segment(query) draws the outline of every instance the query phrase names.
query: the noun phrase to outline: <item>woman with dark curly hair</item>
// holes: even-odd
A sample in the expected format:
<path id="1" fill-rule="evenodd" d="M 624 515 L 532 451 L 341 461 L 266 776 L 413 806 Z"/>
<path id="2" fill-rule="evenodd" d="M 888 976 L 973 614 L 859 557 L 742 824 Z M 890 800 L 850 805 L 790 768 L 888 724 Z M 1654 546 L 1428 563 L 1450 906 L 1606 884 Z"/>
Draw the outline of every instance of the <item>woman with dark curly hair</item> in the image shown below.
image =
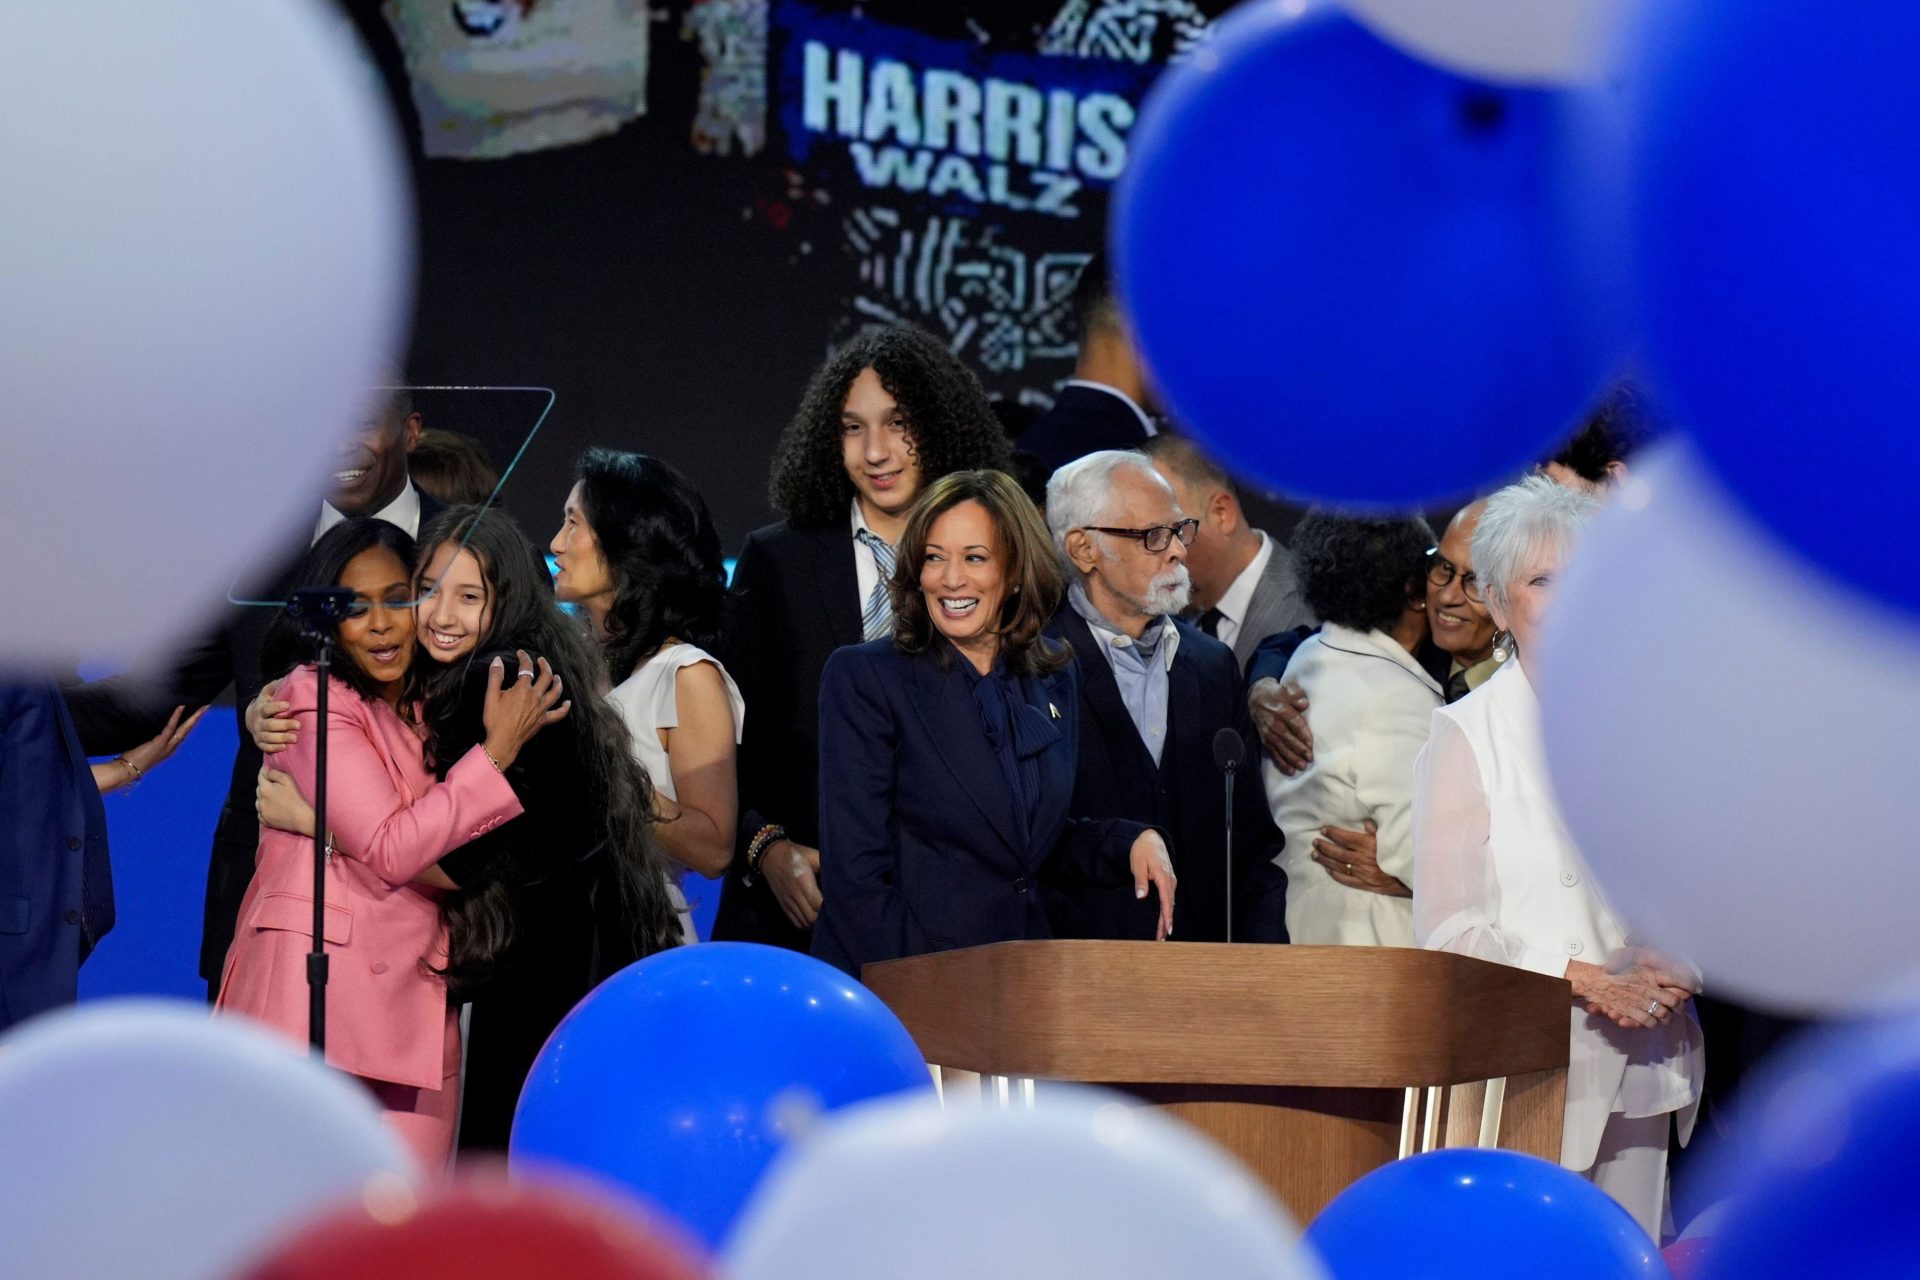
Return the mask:
<path id="1" fill-rule="evenodd" d="M 771 467 L 770 498 L 787 519 L 749 535 L 735 569 L 726 663 L 752 709 L 740 747 L 740 831 L 713 935 L 805 949 L 821 903 L 818 842 L 820 768 L 818 720 L 821 673 L 834 649 L 891 634 L 894 618 L 886 587 L 909 507 L 926 486 L 955 470 L 1008 468 L 1010 448 L 976 377 L 938 340 L 915 327 L 900 325 L 865 333 L 834 354 L 816 373 L 780 443 Z"/>
<path id="2" fill-rule="evenodd" d="M 1411 947 L 1411 812 L 1414 761 L 1425 744 L 1433 710 L 1445 704 L 1443 688 L 1413 655 L 1427 635 L 1424 577 L 1433 531 L 1420 518 L 1355 518 L 1315 512 L 1299 524 L 1292 546 L 1307 603 L 1323 621 L 1322 630 L 1302 643 L 1286 667 L 1285 679 L 1301 685 L 1313 706 L 1314 756 L 1304 769 L 1289 777 L 1269 758 L 1263 758 L 1262 773 L 1275 822 L 1286 836 L 1280 863 L 1288 874 L 1287 927 L 1294 943 Z M 1377 851 L 1374 864 L 1354 863 L 1315 845 L 1329 826 L 1376 832 Z"/>
<path id="3" fill-rule="evenodd" d="M 703 498 L 675 468 L 645 454 L 591 448 L 579 458 L 560 529 L 549 545 L 557 566 L 555 596 L 585 610 L 615 682 L 610 698 L 627 726 L 635 756 L 654 784 L 659 843 L 674 863 L 708 877 L 720 877 L 733 859 L 737 818 L 736 750 L 745 707 L 738 688 L 716 658 L 726 579 L 717 534 Z M 669 885 L 686 942 L 697 940 L 676 867 Z"/>
<path id="4" fill-rule="evenodd" d="M 1160 938 L 1172 927 L 1176 880 L 1163 834 L 1140 822 L 1072 817 L 1078 754 L 1079 676 L 1069 645 L 1042 633 L 1066 593 L 1066 574 L 1038 511 L 1010 475 L 968 470 L 934 481 L 908 520 L 889 585 L 898 618 L 889 636 L 835 652 L 825 667 L 819 710 L 822 753 L 832 764 L 821 784 L 820 831 L 826 890 L 812 953 L 857 977 L 866 963 L 993 942 L 1051 936 L 1038 881 L 1044 867 L 1070 862 L 1087 881 L 1129 876 L 1138 898 L 1156 894 Z"/>

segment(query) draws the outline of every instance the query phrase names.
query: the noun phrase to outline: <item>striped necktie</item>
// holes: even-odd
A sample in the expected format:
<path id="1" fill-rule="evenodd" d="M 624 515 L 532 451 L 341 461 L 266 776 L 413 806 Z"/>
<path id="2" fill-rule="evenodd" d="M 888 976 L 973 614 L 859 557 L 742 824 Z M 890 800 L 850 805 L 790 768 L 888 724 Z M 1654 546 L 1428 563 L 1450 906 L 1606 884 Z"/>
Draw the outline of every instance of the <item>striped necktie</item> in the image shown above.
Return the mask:
<path id="1" fill-rule="evenodd" d="M 891 635 L 894 620 L 888 587 L 889 581 L 893 574 L 896 560 L 895 548 L 865 528 L 856 531 L 856 539 L 871 552 L 880 575 L 865 604 L 862 618 L 864 639 L 870 641 Z"/>

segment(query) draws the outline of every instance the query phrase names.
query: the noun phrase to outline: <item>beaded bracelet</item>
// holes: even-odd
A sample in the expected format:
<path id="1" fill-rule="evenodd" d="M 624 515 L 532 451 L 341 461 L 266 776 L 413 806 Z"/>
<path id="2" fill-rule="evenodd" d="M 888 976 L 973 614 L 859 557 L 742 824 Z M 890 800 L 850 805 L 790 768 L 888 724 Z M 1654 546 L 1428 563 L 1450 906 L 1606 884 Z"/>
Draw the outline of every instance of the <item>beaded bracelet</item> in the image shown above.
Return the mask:
<path id="1" fill-rule="evenodd" d="M 772 844 L 787 838 L 784 828 L 778 824 L 769 823 L 760 828 L 749 843 L 746 859 L 747 869 L 743 879 L 749 886 L 758 874 L 762 862 L 767 851 Z"/>

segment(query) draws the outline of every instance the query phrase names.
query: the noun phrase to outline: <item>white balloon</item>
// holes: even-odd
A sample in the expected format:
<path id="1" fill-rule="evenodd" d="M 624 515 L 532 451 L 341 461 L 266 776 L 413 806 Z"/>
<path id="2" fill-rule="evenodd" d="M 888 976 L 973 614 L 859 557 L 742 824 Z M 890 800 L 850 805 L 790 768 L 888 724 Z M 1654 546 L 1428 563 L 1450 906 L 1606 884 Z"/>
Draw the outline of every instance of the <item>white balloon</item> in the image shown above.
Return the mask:
<path id="1" fill-rule="evenodd" d="M 1920 940 L 1909 895 L 1920 815 L 1913 732 L 1920 721 L 1920 629 L 1835 583 L 1752 525 L 1684 447 L 1669 446 L 1636 471 L 1627 493 L 1596 520 L 1572 561 L 1554 603 L 1538 676 L 1547 755 L 1565 822 L 1610 899 L 1657 944 L 1686 954 L 1703 969 L 1707 987 L 1766 1004 L 1815 1011 L 1864 1007 L 1895 996 L 1891 986 L 1920 962 Z M 1910 572 L 1906 548 L 1894 548 L 1887 571 Z"/>
<path id="2" fill-rule="evenodd" d="M 1485 81 L 1540 86 L 1599 82 L 1617 65 L 1623 41 L 1642 0 L 1336 0 L 1381 37 L 1412 55 L 1458 74 Z M 1298 3 L 1304 11 L 1306 0 L 1281 0 Z"/>
<path id="3" fill-rule="evenodd" d="M 1114 1280 L 1162 1280 L 1183 1275 L 1218 1280 L 1323 1280 L 1324 1271 L 1279 1204 L 1243 1167 L 1196 1132 L 1113 1093 L 1050 1085 L 1038 1110 L 943 1109 L 934 1098 L 890 1099 L 842 1111 L 779 1160 L 747 1206 L 725 1254 L 731 1280 L 948 1280 L 1048 1280 L 1083 1276 Z"/>
<path id="4" fill-rule="evenodd" d="M 274 545 L 274 517 L 313 519 L 325 471 L 401 339 L 412 286 L 411 214 L 403 163 L 375 71 L 344 25 L 313 0 L 64 0 L 7 7 L 0 84 L 0 520 L 0 658 L 137 657 L 208 621 L 239 569 Z"/>
<path id="5" fill-rule="evenodd" d="M 305 1217 L 358 1192 L 405 1184 L 414 1174 L 409 1158 L 363 1090 L 263 1033 L 230 1021 L 213 1022 L 203 1006 L 157 1001 L 120 1001 L 86 1005 L 32 1019 L 0 1039 L 0 1275 L 48 1280 L 137 1275 L 145 1280 L 208 1280 L 229 1274 Z"/>

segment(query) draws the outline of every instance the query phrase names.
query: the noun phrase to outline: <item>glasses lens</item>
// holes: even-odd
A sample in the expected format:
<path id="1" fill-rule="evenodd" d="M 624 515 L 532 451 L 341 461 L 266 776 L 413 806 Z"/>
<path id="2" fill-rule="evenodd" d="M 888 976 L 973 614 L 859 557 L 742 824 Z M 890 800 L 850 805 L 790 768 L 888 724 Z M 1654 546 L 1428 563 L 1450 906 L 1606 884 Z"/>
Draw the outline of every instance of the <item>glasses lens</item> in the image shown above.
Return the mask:
<path id="1" fill-rule="evenodd" d="M 1191 546 L 1197 534 L 1198 522 L 1196 518 L 1187 518 L 1174 527 L 1183 546 Z"/>
<path id="2" fill-rule="evenodd" d="M 1469 600 L 1477 604 L 1484 602 L 1482 585 L 1474 574 L 1469 573 L 1462 578 L 1462 590 Z"/>
<path id="3" fill-rule="evenodd" d="M 1144 531 L 1142 541 L 1146 550 L 1151 553 L 1164 552 L 1170 544 L 1174 532 L 1169 526 L 1154 526 Z"/>

